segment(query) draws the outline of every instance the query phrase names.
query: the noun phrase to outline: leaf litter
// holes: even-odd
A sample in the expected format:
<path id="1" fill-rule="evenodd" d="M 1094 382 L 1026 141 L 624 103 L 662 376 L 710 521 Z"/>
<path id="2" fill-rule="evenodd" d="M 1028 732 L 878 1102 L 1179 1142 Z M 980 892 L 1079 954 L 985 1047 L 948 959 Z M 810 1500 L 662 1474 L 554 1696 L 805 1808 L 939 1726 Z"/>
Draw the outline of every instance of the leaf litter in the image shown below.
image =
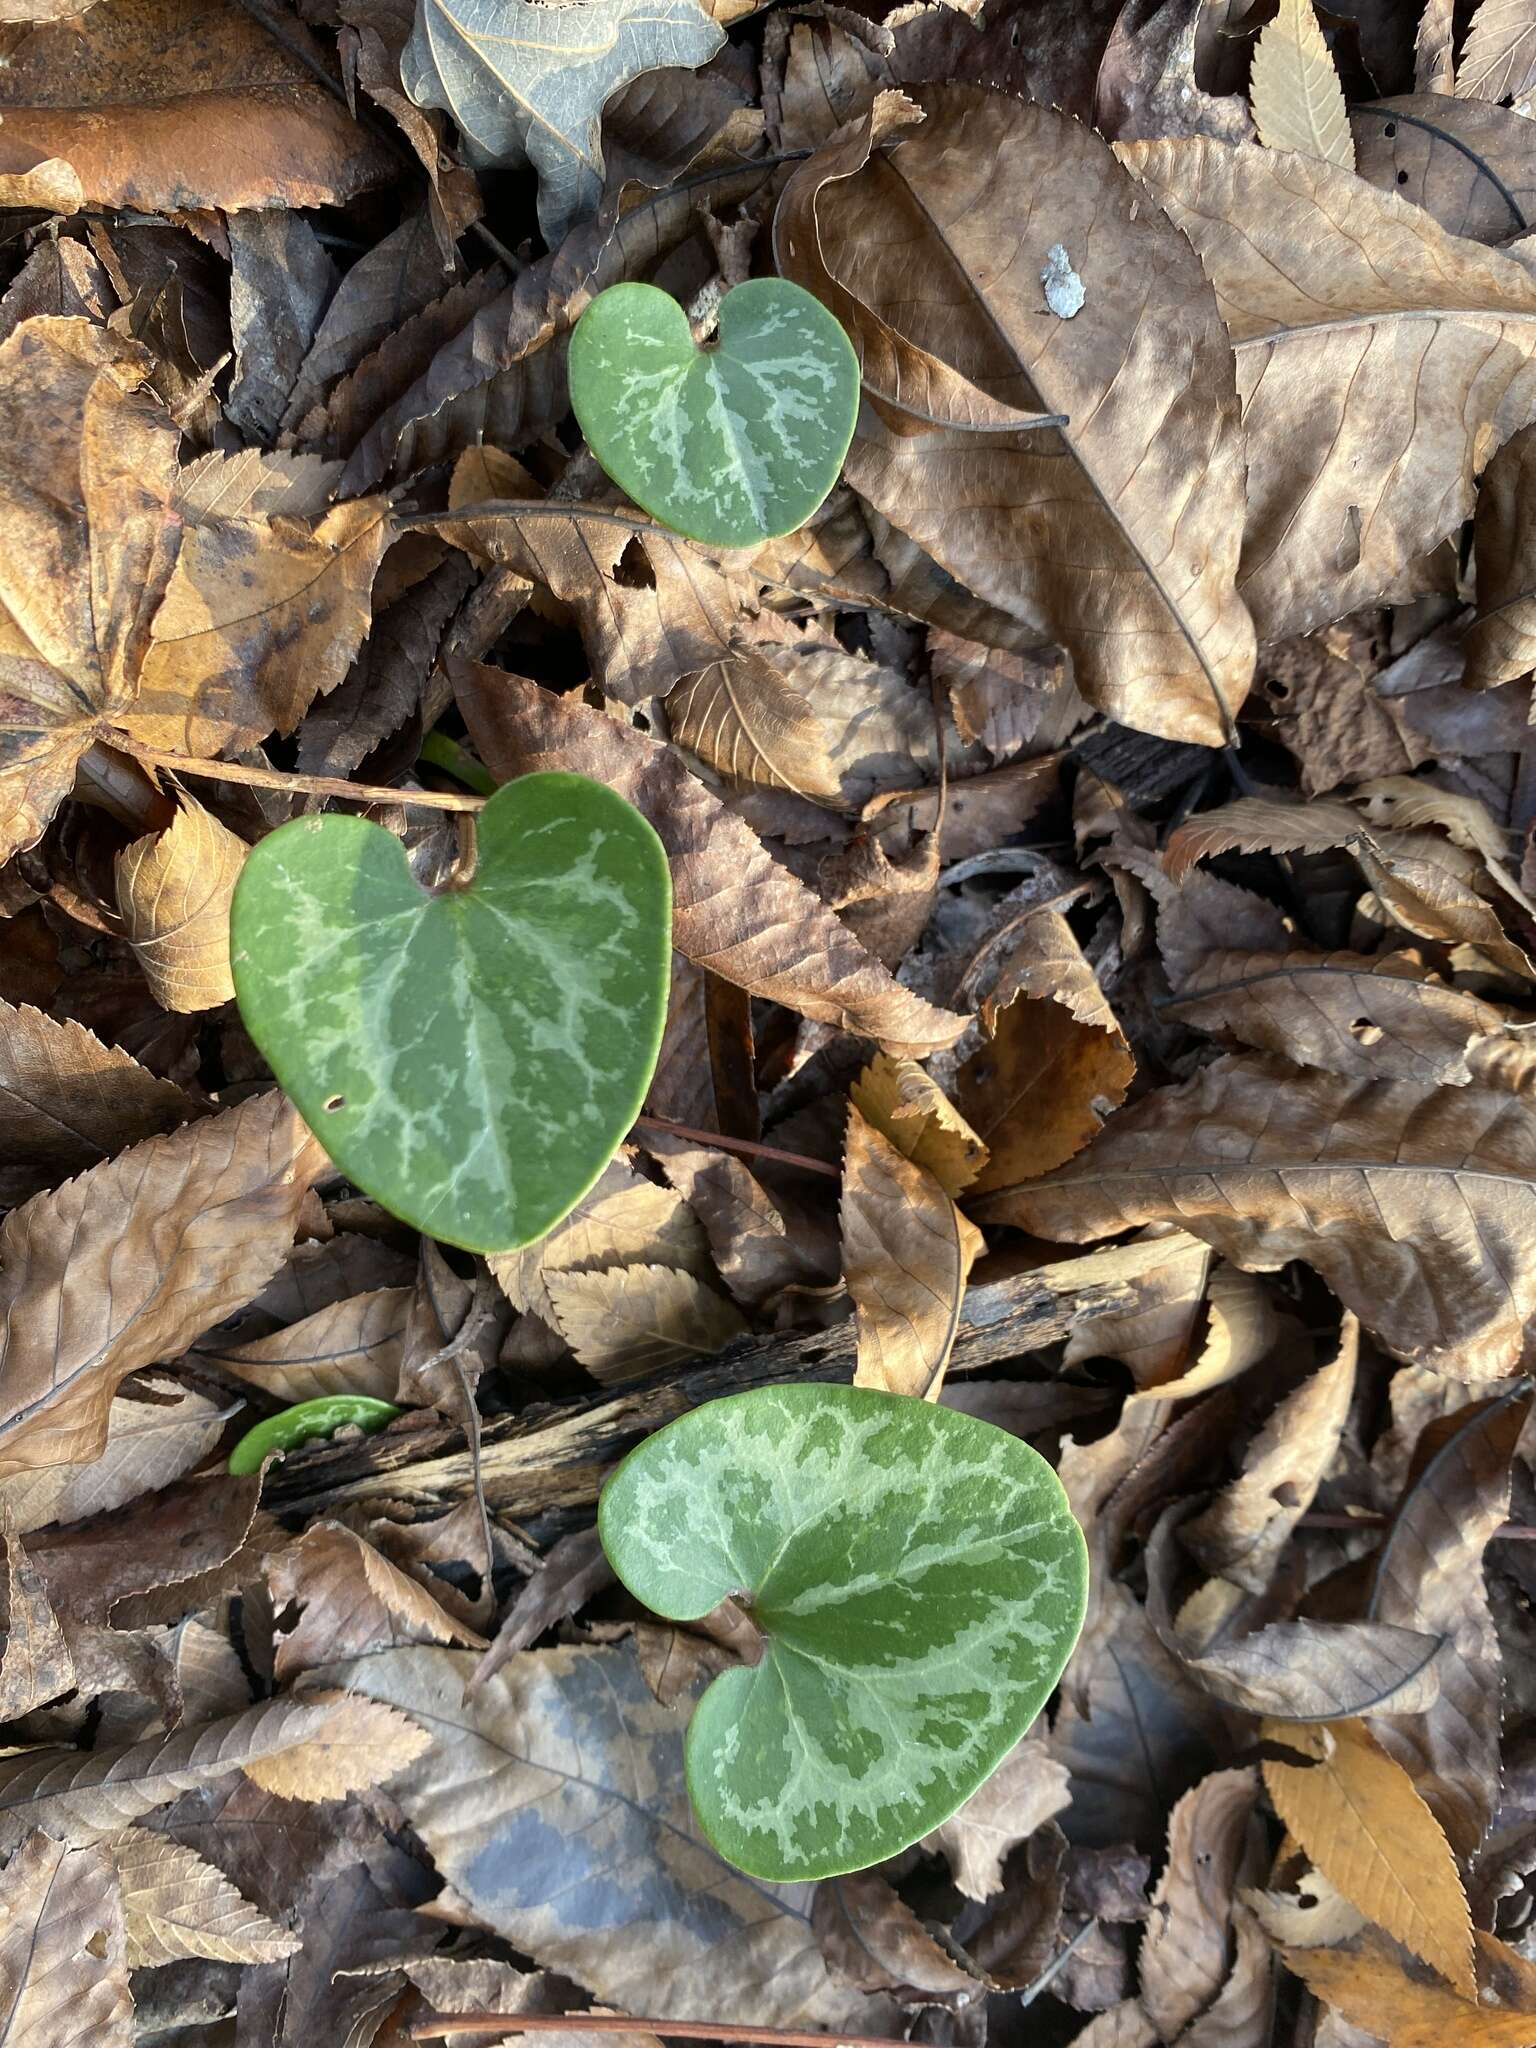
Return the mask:
<path id="1" fill-rule="evenodd" d="M 1536 1036 L 1536 777 L 1528 714 L 1536 651 L 1536 5 L 918 0 L 910 7 L 404 1 L 15 0 L 0 9 L 0 1205 L 0 2032 L 18 2048 L 400 2046 L 436 2016 L 560 2017 L 578 2048 L 605 2011 L 654 2020 L 1007 2048 L 1042 2038 L 1092 2048 L 1525 2048 L 1536 2039 Z M 939 1830 L 880 1868 L 807 1886 L 748 1882 L 699 1835 L 683 1784 L 682 1731 L 707 1678 L 754 1652 L 740 1607 L 662 1624 L 617 1585 L 593 1529 L 601 1478 L 641 1434 L 721 1393 L 828 1376 L 949 1405 L 1024 1436 L 1060 1469 L 1094 1559 L 1089 1620 L 1054 1701 L 995 1775 Z M 593 1190 L 542 1242 L 486 1261 L 426 1243 L 340 1179 L 266 1072 L 231 1003 L 227 905 L 248 850 L 285 819 L 339 805 L 384 822 L 428 881 L 453 860 L 452 809 L 547 766 L 620 789 L 661 834 L 677 904 L 671 1005 L 647 1112 Z M 624 503 L 580 443 L 565 390 L 571 328 L 607 284 L 657 283 L 699 320 L 734 283 L 779 272 L 817 292 L 854 341 L 866 399 L 839 489 L 797 534 L 726 554 L 683 541 Z M 364 1392 L 404 1412 L 232 1479 L 230 1443 L 280 1405 Z"/>

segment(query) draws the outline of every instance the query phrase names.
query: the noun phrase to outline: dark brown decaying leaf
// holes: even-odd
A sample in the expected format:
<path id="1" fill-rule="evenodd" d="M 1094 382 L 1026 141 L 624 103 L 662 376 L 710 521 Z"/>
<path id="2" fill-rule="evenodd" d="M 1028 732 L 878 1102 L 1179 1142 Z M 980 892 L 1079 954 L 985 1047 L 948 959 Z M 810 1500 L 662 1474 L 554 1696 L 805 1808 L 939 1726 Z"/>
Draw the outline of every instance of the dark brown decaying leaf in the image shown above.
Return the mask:
<path id="1" fill-rule="evenodd" d="M 905 2002 L 963 2011 L 985 1994 L 981 1980 L 944 1950 L 877 1871 L 866 1871 L 823 1880 L 818 1886 L 810 1920 L 829 1964 L 863 1992 L 896 1992 Z"/>
<path id="2" fill-rule="evenodd" d="M 1424 209 L 1451 234 L 1497 246 L 1528 230 L 1536 213 L 1536 152 L 1523 116 L 1482 99 L 1458 98 L 1438 89 L 1352 107 L 1358 175 L 1384 190 L 1391 189 Z M 1435 9 L 1427 5 L 1422 19 L 1427 22 Z"/>
<path id="3" fill-rule="evenodd" d="M 311 1668 L 377 1648 L 408 1642 L 436 1642 L 483 1649 L 485 1641 L 446 1612 L 427 1590 L 353 1532 L 333 1523 L 319 1522 L 268 1562 L 266 1577 L 275 1609 L 297 1605 L 299 1620 L 278 1639 L 274 1663 L 275 1677 L 284 1682 Z"/>
<path id="4" fill-rule="evenodd" d="M 0 1299 L 7 1315 L 0 1364 L 5 1406 L 0 1418 L 0 1475 L 94 1455 L 105 1439 L 111 1398 L 126 1374 L 185 1348 L 200 1330 L 245 1302 L 269 1278 L 290 1246 L 304 1192 L 326 1162 L 318 1145 L 283 1098 L 272 1093 L 138 1147 L 13 1211 L 0 1230 Z"/>
<path id="5" fill-rule="evenodd" d="M 75 1850 L 39 1831 L 28 1835 L 11 1853 L 0 1890 L 0 2017 L 15 2048 L 132 2048 L 134 2003 L 129 1990 L 122 1909 L 112 1859 L 103 1847 Z"/>

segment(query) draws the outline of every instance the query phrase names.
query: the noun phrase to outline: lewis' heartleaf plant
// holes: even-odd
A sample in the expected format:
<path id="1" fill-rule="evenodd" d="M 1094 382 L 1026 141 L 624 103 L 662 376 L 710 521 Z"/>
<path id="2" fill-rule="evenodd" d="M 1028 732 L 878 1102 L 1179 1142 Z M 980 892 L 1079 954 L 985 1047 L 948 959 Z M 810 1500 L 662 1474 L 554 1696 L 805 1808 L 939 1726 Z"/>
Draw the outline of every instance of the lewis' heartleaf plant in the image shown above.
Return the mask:
<path id="1" fill-rule="evenodd" d="M 689 1792 L 704 1834 L 732 1865 L 765 1881 L 799 1881 L 847 1873 L 897 1853 L 942 1823 L 972 1794 L 1028 1729 L 1055 1685 L 1083 1622 L 1087 1585 L 1086 1546 L 1053 1470 L 1021 1440 L 983 1421 L 908 1397 L 845 1386 L 769 1387 L 704 1405 L 654 1434 L 619 1466 L 600 1497 L 600 1537 L 618 1577 L 646 1606 L 675 1621 L 697 1620 L 730 1595 L 745 1603 L 764 1639 L 762 1661 L 718 1675 L 695 1708 L 684 1749 Z"/>
<path id="2" fill-rule="evenodd" d="M 658 1055 L 669 987 L 671 892 L 666 854 L 649 822 L 620 795 L 580 775 L 542 771 L 503 786 L 478 814 L 475 865 L 456 885 L 429 894 L 413 878 L 401 840 L 363 818 L 329 814 L 290 821 L 258 844 L 245 863 L 231 905 L 231 960 L 242 1020 L 279 1081 L 343 1173 L 395 1215 L 442 1241 L 481 1253 L 515 1248 L 539 1238 L 587 1193 L 638 1114 Z"/>
<path id="3" fill-rule="evenodd" d="M 859 401 L 859 367 L 851 344 L 836 318 L 810 293 L 785 279 L 752 279 L 727 291 L 720 301 L 718 338 L 704 347 L 695 343 L 683 308 L 665 292 L 644 283 L 620 283 L 600 293 L 580 317 L 569 347 L 569 385 L 573 409 L 594 457 L 633 501 L 675 532 L 716 546 L 747 546 L 795 530 L 820 506 L 837 481 L 851 438 Z"/>

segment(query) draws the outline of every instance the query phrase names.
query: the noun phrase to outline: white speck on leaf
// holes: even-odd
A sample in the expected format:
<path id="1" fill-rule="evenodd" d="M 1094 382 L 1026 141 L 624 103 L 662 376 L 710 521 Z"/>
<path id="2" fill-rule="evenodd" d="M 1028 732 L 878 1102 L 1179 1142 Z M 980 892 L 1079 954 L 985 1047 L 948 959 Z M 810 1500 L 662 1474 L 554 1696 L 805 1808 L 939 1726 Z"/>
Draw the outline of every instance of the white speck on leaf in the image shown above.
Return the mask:
<path id="1" fill-rule="evenodd" d="M 1048 308 L 1063 319 L 1071 319 L 1082 309 L 1086 295 L 1082 280 L 1073 268 L 1065 247 L 1059 243 L 1049 248 L 1041 276 Z"/>

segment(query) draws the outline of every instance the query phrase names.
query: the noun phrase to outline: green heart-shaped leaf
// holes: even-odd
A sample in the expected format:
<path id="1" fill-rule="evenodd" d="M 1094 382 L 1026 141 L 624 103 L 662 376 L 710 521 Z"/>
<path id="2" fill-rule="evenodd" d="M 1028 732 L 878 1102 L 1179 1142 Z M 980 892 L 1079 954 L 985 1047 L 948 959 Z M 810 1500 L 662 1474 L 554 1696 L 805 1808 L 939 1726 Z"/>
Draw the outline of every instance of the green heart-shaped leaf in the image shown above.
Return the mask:
<path id="1" fill-rule="evenodd" d="M 849 445 L 859 402 L 859 369 L 852 347 L 838 321 L 805 289 L 781 279 L 757 279 L 735 286 L 720 301 L 718 342 L 703 349 L 694 344 L 683 309 L 667 294 L 647 284 L 621 283 L 599 294 L 579 319 L 569 347 L 571 404 L 591 450 L 603 468 L 636 504 L 679 533 L 716 546 L 745 546 L 795 530 L 822 503 L 835 484 Z"/>
<path id="2" fill-rule="evenodd" d="M 907 1397 L 836 1385 L 765 1388 L 702 1406 L 656 1433 L 623 1461 L 600 1497 L 600 1535 L 613 1568 L 632 1593 L 661 1616 L 699 1619 L 728 1595 L 745 1596 L 767 1643 L 762 1663 L 719 1675 L 697 1706 L 685 1744 L 689 1790 L 702 1827 L 724 1858 L 751 1875 L 778 1882 L 825 1877 L 865 1867 L 905 1848 L 954 1813 L 1024 1734 L 1054 1687 L 1084 1620 L 1087 1550 L 1056 1474 L 1030 1447 L 989 1423 Z"/>
<path id="3" fill-rule="evenodd" d="M 505 785 L 478 814 L 476 870 L 467 886 L 429 895 L 413 880 L 401 842 L 376 824 L 346 815 L 311 816 L 282 826 L 252 850 L 236 886 L 230 919 L 233 973 L 242 1019 L 281 1084 L 346 1175 L 393 1213 L 440 1240 L 482 1253 L 517 1247 L 540 1237 L 585 1195 L 638 1113 L 657 1057 L 666 1008 L 670 955 L 670 878 L 665 853 L 650 824 L 620 795 L 579 775 L 545 771 Z"/>

